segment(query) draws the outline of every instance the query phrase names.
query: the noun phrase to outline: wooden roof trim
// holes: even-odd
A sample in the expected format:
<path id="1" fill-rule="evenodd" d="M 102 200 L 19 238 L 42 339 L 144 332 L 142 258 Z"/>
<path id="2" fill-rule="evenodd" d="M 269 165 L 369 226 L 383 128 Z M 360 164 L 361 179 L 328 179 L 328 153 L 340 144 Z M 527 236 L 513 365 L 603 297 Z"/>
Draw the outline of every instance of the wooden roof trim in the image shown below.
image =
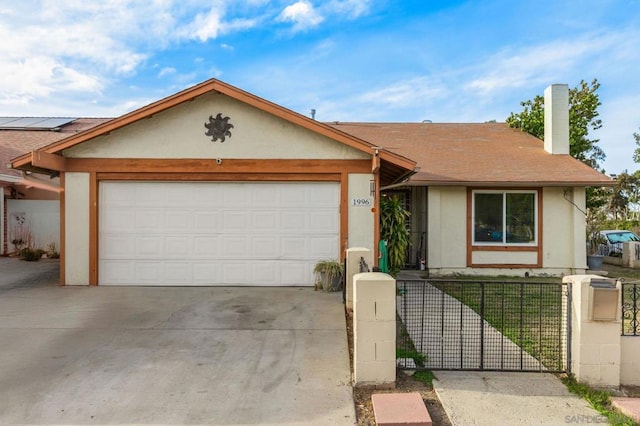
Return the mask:
<path id="1" fill-rule="evenodd" d="M 439 181 L 417 180 L 411 180 L 406 182 L 406 186 L 432 186 L 449 187 L 453 186 L 476 187 L 512 187 L 516 188 L 521 187 L 609 187 L 617 185 L 615 181 L 594 181 L 590 180 L 580 181 L 524 181 L 520 182 L 492 181 Z"/>
<path id="2" fill-rule="evenodd" d="M 211 79 L 204 82 L 104 123 L 85 131 L 61 140 L 40 149 L 44 152 L 54 154 L 96 137 L 104 135 L 140 120 L 144 119 L 205 94 L 215 91 L 252 106 L 290 122 L 298 125 L 363 152 L 370 154 L 375 147 L 370 143 L 350 135 L 325 124 L 309 118 L 223 82 L 215 79 Z M 416 166 L 415 162 L 401 155 L 388 151 L 380 150 L 381 158 L 399 166 L 412 170 Z M 30 155 L 24 155 L 15 159 L 12 164 L 15 169 L 30 163 Z"/>

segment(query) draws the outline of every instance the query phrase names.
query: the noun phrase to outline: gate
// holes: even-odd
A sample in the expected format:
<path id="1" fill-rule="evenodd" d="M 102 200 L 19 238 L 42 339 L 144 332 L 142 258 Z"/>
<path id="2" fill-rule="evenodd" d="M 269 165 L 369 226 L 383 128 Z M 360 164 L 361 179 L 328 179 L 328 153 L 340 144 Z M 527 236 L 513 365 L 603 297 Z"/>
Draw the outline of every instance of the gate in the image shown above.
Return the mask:
<path id="1" fill-rule="evenodd" d="M 398 338 L 398 366 L 405 369 L 564 372 L 569 371 L 570 359 L 570 301 L 570 285 L 554 282 L 508 282 L 429 279 L 425 280 L 398 280 L 397 312 L 399 317 Z"/>

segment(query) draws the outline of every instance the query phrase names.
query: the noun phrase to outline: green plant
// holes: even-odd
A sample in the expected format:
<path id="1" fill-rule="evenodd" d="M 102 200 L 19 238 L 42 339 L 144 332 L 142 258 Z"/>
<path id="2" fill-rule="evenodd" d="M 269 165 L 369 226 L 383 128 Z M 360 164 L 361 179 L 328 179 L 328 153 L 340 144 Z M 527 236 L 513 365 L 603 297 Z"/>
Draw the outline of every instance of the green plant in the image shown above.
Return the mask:
<path id="1" fill-rule="evenodd" d="M 600 235 L 601 224 L 604 220 L 602 212 L 596 209 L 588 209 L 585 219 L 586 230 L 587 252 L 588 255 L 604 255 L 606 251 L 606 246 L 607 242 L 604 236 Z"/>
<path id="2" fill-rule="evenodd" d="M 341 282 L 343 274 L 343 264 L 334 259 L 329 259 L 327 260 L 323 260 L 316 263 L 313 271 L 316 277 L 315 286 L 316 290 L 324 289 L 326 291 L 339 291 L 341 288 Z"/>
<path id="3" fill-rule="evenodd" d="M 560 378 L 569 391 L 579 396 L 584 399 L 595 409 L 604 416 L 607 417 L 609 424 L 614 425 L 626 426 L 627 425 L 632 426 L 637 424 L 634 420 L 615 410 L 611 404 L 611 395 L 608 391 L 591 388 L 587 385 L 577 382 L 574 376 L 569 376 Z"/>
<path id="4" fill-rule="evenodd" d="M 398 195 L 382 196 L 380 202 L 380 238 L 387 241 L 387 250 L 389 261 L 389 267 L 391 274 L 395 276 L 404 265 L 407 250 L 410 245 L 410 233 L 406 226 L 405 222 L 411 213 L 404 208 L 402 201 Z"/>
<path id="5" fill-rule="evenodd" d="M 60 254 L 57 248 L 56 242 L 52 242 L 47 245 L 46 253 L 48 258 L 56 259 L 60 257 Z"/>
<path id="6" fill-rule="evenodd" d="M 27 247 L 20 250 L 19 255 L 22 260 L 31 261 L 36 261 L 40 260 L 40 259 L 45 252 L 44 251 L 40 249 L 36 249 Z"/>
<path id="7" fill-rule="evenodd" d="M 396 359 L 401 358 L 409 358 L 413 359 L 417 367 L 424 367 L 427 360 L 427 355 L 421 353 L 416 350 L 412 350 L 404 348 L 396 348 Z"/>
<path id="8" fill-rule="evenodd" d="M 434 374 L 431 370 L 421 370 L 415 372 L 412 377 L 416 380 L 426 385 L 431 388 L 433 388 L 433 380 L 437 380 L 436 376 Z"/>

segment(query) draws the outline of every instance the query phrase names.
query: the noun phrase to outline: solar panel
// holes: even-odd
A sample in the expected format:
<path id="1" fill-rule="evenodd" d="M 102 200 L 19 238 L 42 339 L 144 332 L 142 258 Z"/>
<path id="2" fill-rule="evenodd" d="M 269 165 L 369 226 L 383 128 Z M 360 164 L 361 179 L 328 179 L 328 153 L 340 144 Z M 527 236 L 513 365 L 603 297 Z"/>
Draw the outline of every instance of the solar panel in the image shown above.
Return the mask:
<path id="1" fill-rule="evenodd" d="M 15 130 L 19 129 L 30 130 L 53 130 L 69 123 L 73 122 L 77 118 L 65 117 L 0 117 L 0 129 L 7 130 Z"/>

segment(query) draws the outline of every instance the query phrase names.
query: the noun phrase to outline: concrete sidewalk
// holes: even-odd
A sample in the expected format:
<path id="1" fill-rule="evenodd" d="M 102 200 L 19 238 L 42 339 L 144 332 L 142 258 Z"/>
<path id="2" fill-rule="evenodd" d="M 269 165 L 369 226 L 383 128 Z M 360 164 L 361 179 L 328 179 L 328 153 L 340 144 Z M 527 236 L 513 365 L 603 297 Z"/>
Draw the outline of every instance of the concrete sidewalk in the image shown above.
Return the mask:
<path id="1" fill-rule="evenodd" d="M 563 383 L 554 375 L 545 373 L 444 371 L 435 371 L 437 379 L 433 381 L 435 390 L 452 424 L 456 426 L 485 426 L 505 425 L 516 426 L 543 425 L 554 426 L 566 424 L 608 424 L 607 418 L 596 411 L 584 400 L 569 392 Z"/>

